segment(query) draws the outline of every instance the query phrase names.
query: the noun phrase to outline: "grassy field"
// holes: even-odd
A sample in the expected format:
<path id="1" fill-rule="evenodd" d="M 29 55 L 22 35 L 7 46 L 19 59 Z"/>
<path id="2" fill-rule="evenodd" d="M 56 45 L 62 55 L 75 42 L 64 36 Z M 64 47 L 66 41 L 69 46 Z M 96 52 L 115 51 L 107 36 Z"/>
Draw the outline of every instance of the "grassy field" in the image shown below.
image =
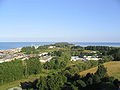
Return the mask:
<path id="1" fill-rule="evenodd" d="M 120 80 L 120 61 L 111 61 L 113 62 L 108 62 L 103 65 L 107 68 L 108 74 L 108 75 L 112 76 Z M 94 68 L 90 69 L 89 69 L 82 72 L 80 72 L 80 75 L 84 76 L 85 75 L 88 73 L 95 73 L 97 69 L 97 67 Z"/>

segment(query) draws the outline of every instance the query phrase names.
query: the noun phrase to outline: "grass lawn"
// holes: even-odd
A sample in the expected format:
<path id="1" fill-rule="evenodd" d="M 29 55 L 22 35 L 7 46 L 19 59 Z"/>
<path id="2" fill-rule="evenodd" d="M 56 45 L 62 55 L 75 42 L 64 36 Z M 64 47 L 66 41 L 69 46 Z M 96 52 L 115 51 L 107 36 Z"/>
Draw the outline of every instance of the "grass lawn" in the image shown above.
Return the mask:
<path id="1" fill-rule="evenodd" d="M 113 62 L 108 62 L 103 65 L 107 68 L 108 72 L 108 75 L 112 76 L 120 80 L 120 61 L 111 61 Z M 88 73 L 95 73 L 97 69 L 97 67 L 94 68 L 90 69 L 89 69 L 82 72 L 80 72 L 80 75 L 84 76 L 85 75 Z"/>

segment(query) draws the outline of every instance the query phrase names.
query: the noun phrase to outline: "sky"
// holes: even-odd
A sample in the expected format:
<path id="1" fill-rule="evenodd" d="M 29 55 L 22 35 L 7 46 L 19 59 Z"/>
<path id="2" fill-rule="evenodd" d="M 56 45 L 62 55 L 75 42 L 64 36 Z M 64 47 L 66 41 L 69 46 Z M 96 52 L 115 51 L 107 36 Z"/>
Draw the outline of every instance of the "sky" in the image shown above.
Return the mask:
<path id="1" fill-rule="evenodd" d="M 120 42 L 120 0 L 0 0 L 0 42 L 22 42 L 20 41 L 27 42 L 49 42 L 53 41 L 68 42 Z"/>

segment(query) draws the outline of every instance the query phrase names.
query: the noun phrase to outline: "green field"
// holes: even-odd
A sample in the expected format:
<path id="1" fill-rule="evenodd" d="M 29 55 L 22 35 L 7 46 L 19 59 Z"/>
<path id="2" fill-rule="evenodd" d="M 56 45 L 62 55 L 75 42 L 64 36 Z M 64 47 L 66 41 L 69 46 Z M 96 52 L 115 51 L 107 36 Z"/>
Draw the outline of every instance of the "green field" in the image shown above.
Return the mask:
<path id="1" fill-rule="evenodd" d="M 107 68 L 107 69 L 108 73 L 107 71 L 108 75 L 115 77 L 115 78 L 120 80 L 120 61 L 111 61 L 113 62 L 108 62 L 103 65 Z M 88 73 L 95 73 L 97 69 L 97 67 L 94 68 L 90 69 L 89 69 L 82 72 L 80 72 L 80 75 L 84 76 L 85 75 Z"/>

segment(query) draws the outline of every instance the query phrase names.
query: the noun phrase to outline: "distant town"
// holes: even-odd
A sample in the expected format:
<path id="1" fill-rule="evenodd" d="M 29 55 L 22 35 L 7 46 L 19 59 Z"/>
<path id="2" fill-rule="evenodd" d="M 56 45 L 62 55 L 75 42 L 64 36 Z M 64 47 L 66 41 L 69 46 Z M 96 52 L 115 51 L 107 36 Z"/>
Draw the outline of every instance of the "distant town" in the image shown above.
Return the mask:
<path id="1" fill-rule="evenodd" d="M 40 52 L 36 54 L 37 53 L 33 54 L 29 54 L 23 53 L 22 48 L 15 48 L 17 49 L 2 50 L 0 50 L 0 63 L 7 62 L 17 59 L 24 60 L 28 59 L 32 57 L 39 56 L 40 58 L 40 62 L 43 62 L 44 63 L 51 60 L 53 56 L 50 54 L 54 52 L 47 51 L 49 52 Z M 74 61 L 85 61 L 94 60 L 99 61 L 97 60 L 102 60 L 102 58 L 100 58 L 97 54 L 100 52 L 96 51 L 92 51 L 94 50 L 88 51 L 90 50 L 87 51 L 86 49 L 87 52 L 85 53 L 91 54 L 93 55 L 81 55 L 71 56 L 71 59 L 69 60 Z M 53 51 L 56 50 L 64 49 L 64 47 L 59 47 L 58 45 L 58 47 L 54 45 L 47 45 L 47 46 L 46 50 L 48 49 L 52 51 L 53 49 Z M 40 47 L 38 46 L 32 46 L 36 49 L 37 49 Z M 46 46 L 42 46 L 42 47 L 46 47 Z M 100 54 L 102 54 L 101 52 Z"/>

